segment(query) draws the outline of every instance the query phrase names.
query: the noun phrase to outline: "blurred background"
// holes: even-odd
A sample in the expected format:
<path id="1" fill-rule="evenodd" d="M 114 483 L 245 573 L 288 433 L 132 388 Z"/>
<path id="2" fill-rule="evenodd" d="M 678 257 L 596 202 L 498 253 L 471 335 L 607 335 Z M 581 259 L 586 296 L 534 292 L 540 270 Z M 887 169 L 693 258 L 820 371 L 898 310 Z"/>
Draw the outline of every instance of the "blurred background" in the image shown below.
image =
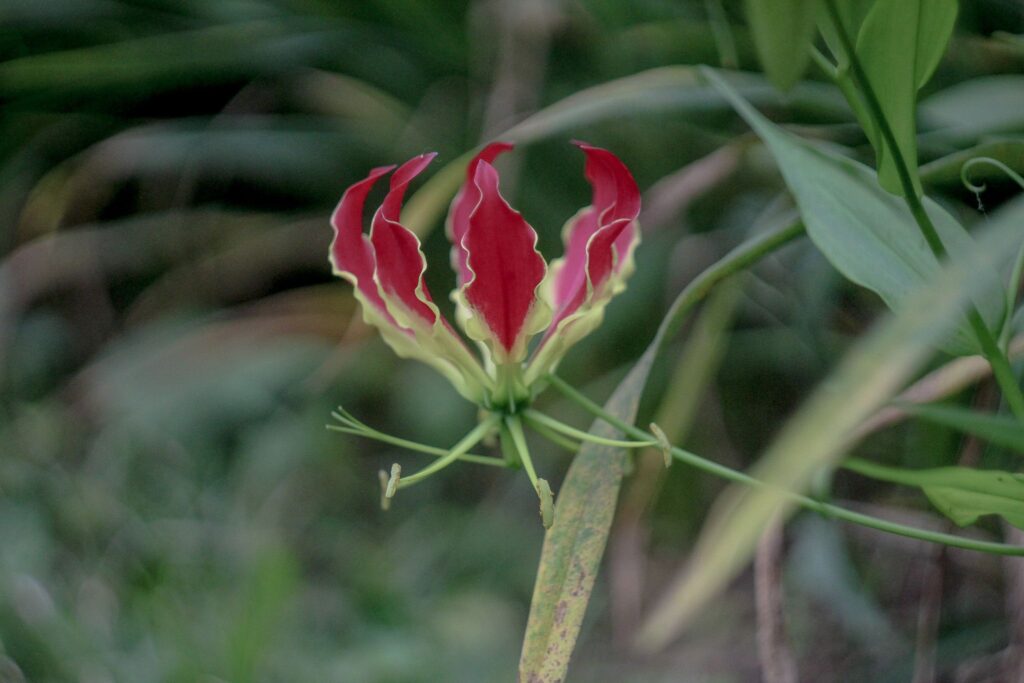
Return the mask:
<path id="1" fill-rule="evenodd" d="M 611 149 L 629 165 L 645 193 L 644 240 L 629 291 L 611 305 L 605 324 L 566 360 L 560 374 L 602 401 L 647 343 L 673 295 L 781 205 L 778 172 L 722 102 L 682 79 L 647 90 L 587 89 L 661 66 L 706 63 L 748 70 L 744 91 L 776 119 L 873 156 L 837 90 L 815 81 L 780 96 L 761 78 L 739 2 L 646 0 L 2 0 L 0 9 L 0 682 L 476 682 L 513 680 L 543 534 L 533 492 L 522 474 L 461 464 L 399 495 L 388 513 L 380 511 L 377 470 L 397 461 L 415 468 L 419 456 L 325 430 L 338 403 L 375 428 L 427 443 L 448 446 L 473 426 L 476 412 L 428 368 L 399 360 L 362 324 L 346 283 L 332 279 L 327 261 L 328 215 L 344 189 L 373 167 L 436 149 L 436 170 L 542 109 L 575 94 L 585 102 L 502 162 L 503 190 L 538 230 L 545 255 L 558 256 L 561 224 L 590 199 L 574 137 Z M 987 556 L 946 553 L 804 515 L 787 528 L 782 572 L 792 652 L 806 681 L 907 681 L 919 668 L 922 631 L 941 680 L 999 681 L 1005 647 L 1022 621 L 1008 598 L 1007 565 Z M 875 297 L 844 283 L 808 243 L 800 241 L 718 295 L 660 364 L 643 409 L 690 449 L 736 467 L 748 465 L 794 408 L 882 309 Z M 644 455 L 630 481 L 570 677 L 574 682 L 759 681 L 752 578 L 747 576 L 667 652 L 641 659 L 624 646 L 650 599 L 678 571 L 720 483 L 677 465 L 665 474 Z M 952 46 L 925 95 L 922 158 L 931 162 L 993 134 L 1024 135 L 1024 48 L 992 33 L 1024 33 L 1024 7 L 1010 0 L 965 0 Z M 960 437 L 937 427 L 900 425 L 871 438 L 863 452 L 918 466 L 955 462 Z M 834 493 L 939 529 L 943 524 L 918 496 L 838 476 Z M 453 281 L 439 215 L 418 226 L 430 262 L 429 283 L 442 306 Z M 933 193 L 967 216 L 978 203 L 944 166 L 927 177 Z M 571 455 L 537 441 L 534 458 L 556 489 Z M 542 408 L 582 427 L 585 415 L 547 395 Z M 994 77 L 1000 86 L 961 94 L 958 83 Z M 1013 186 L 993 182 L 983 201 L 991 209 Z M 963 126 L 929 133 L 929 121 Z"/>

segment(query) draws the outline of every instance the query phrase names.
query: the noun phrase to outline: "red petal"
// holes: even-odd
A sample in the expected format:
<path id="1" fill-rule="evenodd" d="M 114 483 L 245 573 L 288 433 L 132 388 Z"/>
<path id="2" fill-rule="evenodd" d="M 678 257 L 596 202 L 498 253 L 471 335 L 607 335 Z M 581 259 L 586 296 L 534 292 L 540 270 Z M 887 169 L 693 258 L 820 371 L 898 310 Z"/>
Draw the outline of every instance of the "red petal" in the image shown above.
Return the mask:
<path id="1" fill-rule="evenodd" d="M 615 254 L 621 257 L 627 253 L 637 236 L 635 224 L 640 208 L 640 192 L 629 170 L 615 155 L 603 149 L 576 142 L 586 156 L 585 174 L 593 189 L 592 205 L 580 214 L 568 237 L 563 265 L 554 284 L 556 319 L 551 327 L 582 305 L 587 296 L 587 281 L 594 290 L 599 288 L 622 263 L 615 263 Z"/>
<path id="2" fill-rule="evenodd" d="M 601 216 L 602 225 L 626 218 L 635 219 L 639 213 L 641 202 L 640 192 L 629 170 L 617 156 L 606 150 L 578 141 L 574 143 L 585 153 L 587 160 L 585 173 L 594 190 L 594 200 L 592 204 L 602 212 L 611 210 L 609 214 Z"/>
<path id="3" fill-rule="evenodd" d="M 448 235 L 452 245 L 452 267 L 458 275 L 458 285 L 462 286 L 470 280 L 472 276 L 467 267 L 467 250 L 461 245 L 469 226 L 469 218 L 479 198 L 479 193 L 472 187 L 478 165 L 482 161 L 490 164 L 501 154 L 512 149 L 514 145 L 508 142 L 493 142 L 484 147 L 470 162 L 467 168 L 465 182 L 456 195 L 450 207 L 448 219 Z"/>
<path id="4" fill-rule="evenodd" d="M 396 167 L 392 165 L 373 169 L 365 179 L 354 184 L 347 189 L 332 215 L 331 222 L 335 232 L 330 249 L 333 264 L 338 271 L 348 274 L 355 280 L 354 284 L 369 302 L 390 318 L 373 279 L 375 264 L 373 248 L 363 233 L 363 212 L 366 198 L 377 180 Z"/>
<path id="5" fill-rule="evenodd" d="M 554 285 L 554 305 L 556 311 L 561 311 L 571 305 L 571 300 L 581 292 L 585 293 L 586 250 L 587 244 L 599 227 L 598 218 L 599 212 L 591 207 L 580 213 L 566 238 L 564 261 L 558 272 Z M 579 301 L 572 308 L 578 307 Z"/>
<path id="6" fill-rule="evenodd" d="M 497 171 L 487 161 L 480 161 L 475 170 L 472 197 L 475 209 L 470 215 L 463 245 L 467 251 L 471 278 L 465 289 L 466 300 L 480 315 L 506 353 L 513 350 L 536 298 L 536 289 L 544 278 L 546 267 L 544 260 L 536 250 L 537 234 L 519 213 L 513 210 L 499 193 Z"/>
<path id="7" fill-rule="evenodd" d="M 386 295 L 397 300 L 411 313 L 432 325 L 436 320 L 435 311 L 424 302 L 432 301 L 423 279 L 426 263 L 416 236 L 399 222 L 404 193 L 409 184 L 432 160 L 437 154 L 431 153 L 418 156 L 402 165 L 392 176 L 389 191 L 373 219 L 370 239 L 376 254 L 376 280 Z"/>

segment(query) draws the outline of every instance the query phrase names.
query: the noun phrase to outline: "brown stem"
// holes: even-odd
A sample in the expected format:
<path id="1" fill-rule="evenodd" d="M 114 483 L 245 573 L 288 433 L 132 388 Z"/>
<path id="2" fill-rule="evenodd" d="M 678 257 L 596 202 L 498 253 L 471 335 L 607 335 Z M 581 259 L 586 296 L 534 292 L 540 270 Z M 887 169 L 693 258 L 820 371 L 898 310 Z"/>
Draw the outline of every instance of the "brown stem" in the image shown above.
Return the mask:
<path id="1" fill-rule="evenodd" d="M 781 518 L 775 517 L 766 528 L 758 544 L 754 563 L 756 600 L 758 652 L 764 683 L 796 683 L 798 679 L 796 662 L 789 646 L 785 626 L 782 575 L 783 545 L 783 526 Z"/>

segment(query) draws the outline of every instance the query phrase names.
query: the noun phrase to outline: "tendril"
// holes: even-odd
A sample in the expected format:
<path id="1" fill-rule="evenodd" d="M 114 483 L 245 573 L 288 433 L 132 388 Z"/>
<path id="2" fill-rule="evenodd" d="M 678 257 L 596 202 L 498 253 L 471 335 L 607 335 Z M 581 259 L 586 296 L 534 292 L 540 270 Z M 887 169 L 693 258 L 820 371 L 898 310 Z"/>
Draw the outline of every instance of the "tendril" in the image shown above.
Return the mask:
<path id="1" fill-rule="evenodd" d="M 981 199 L 981 195 L 987 188 L 987 183 L 975 184 L 969 177 L 969 173 L 974 166 L 985 165 L 992 166 L 1006 174 L 1009 178 L 1015 182 L 1024 190 L 1024 178 L 1005 163 L 991 157 L 982 156 L 973 158 L 964 163 L 961 169 L 961 180 L 964 186 L 976 195 L 978 203 L 978 207 L 980 211 L 984 211 L 984 207 Z"/>

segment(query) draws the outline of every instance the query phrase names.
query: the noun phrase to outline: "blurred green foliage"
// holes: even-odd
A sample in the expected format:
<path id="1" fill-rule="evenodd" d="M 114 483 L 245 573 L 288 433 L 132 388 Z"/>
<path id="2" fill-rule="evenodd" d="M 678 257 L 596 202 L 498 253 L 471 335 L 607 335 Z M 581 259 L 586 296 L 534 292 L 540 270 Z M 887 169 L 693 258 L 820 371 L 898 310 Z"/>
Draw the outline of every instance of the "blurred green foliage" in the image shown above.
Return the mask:
<path id="1" fill-rule="evenodd" d="M 445 163 L 546 105 L 610 79 L 669 64 L 719 63 L 721 29 L 731 35 L 738 67 L 758 71 L 740 2 L 719 2 L 324 0 L 4 0 L 0 14 L 0 682 L 508 681 L 515 668 L 542 536 L 533 493 L 522 478 L 465 465 L 401 494 L 388 515 L 378 510 L 375 471 L 395 460 L 411 465 L 418 456 L 333 435 L 323 427 L 338 402 L 382 430 L 438 445 L 451 444 L 473 422 L 475 412 L 427 368 L 399 362 L 361 326 L 346 285 L 332 280 L 327 263 L 328 213 L 345 187 L 372 167 L 435 149 Z M 762 153 L 752 149 L 741 165 L 717 171 L 693 201 L 673 202 L 673 188 L 690 187 L 674 173 L 728 143 L 737 151 L 750 140 L 720 102 L 672 104 L 586 125 L 520 150 L 505 174 L 512 201 L 540 232 L 544 253 L 558 254 L 560 225 L 588 200 L 580 153 L 564 143 L 576 136 L 615 150 L 664 209 L 645 236 L 630 291 L 612 305 L 605 325 L 566 360 L 563 376 L 606 392 L 649 341 L 669 296 L 741 238 L 779 191 L 778 175 Z M 805 242 L 762 264 L 746 287 L 718 374 L 700 408 L 688 443 L 701 453 L 742 467 L 880 309 L 876 299 L 846 285 Z M 811 681 L 906 680 L 913 658 L 916 591 L 914 555 L 899 547 L 877 549 L 807 519 L 793 528 L 795 646 Z M 680 646 L 657 660 L 637 660 L 609 645 L 614 624 L 600 583 L 572 673 L 577 681 L 747 681 L 758 675 L 750 601 L 742 585 Z M 964 2 L 954 41 L 926 95 L 981 76 L 1020 73 L 1024 51 L 991 31 L 1024 32 L 1024 10 L 1008 0 Z M 996 559 L 971 558 L 968 570 L 953 566 L 958 598 L 948 609 L 940 647 L 947 670 L 1006 644 Z M 652 582 L 658 583 L 683 555 L 720 483 L 672 468 L 650 520 Z M 922 163 L 961 149 L 988 132 L 1019 137 L 1024 121 L 1007 114 L 989 128 L 935 129 L 979 103 L 946 93 L 923 110 Z M 813 134 L 871 150 L 834 92 L 822 98 L 777 100 L 770 113 Z M 908 453 L 903 464 L 948 465 L 956 438 L 942 426 L 917 426 L 883 433 L 868 443 L 877 453 Z M 451 286 L 443 230 L 424 236 L 436 300 Z M 538 445 L 539 465 L 557 482 L 568 456 Z M 841 495 L 886 499 L 854 479 L 837 482 Z M 954 185 L 944 187 L 955 211 L 971 208 L 974 197 Z M 570 420 L 582 414 L 549 398 L 545 408 Z M 997 204 L 1009 187 L 993 183 L 985 203 Z M 672 358 L 652 380 L 653 395 L 663 388 Z"/>

